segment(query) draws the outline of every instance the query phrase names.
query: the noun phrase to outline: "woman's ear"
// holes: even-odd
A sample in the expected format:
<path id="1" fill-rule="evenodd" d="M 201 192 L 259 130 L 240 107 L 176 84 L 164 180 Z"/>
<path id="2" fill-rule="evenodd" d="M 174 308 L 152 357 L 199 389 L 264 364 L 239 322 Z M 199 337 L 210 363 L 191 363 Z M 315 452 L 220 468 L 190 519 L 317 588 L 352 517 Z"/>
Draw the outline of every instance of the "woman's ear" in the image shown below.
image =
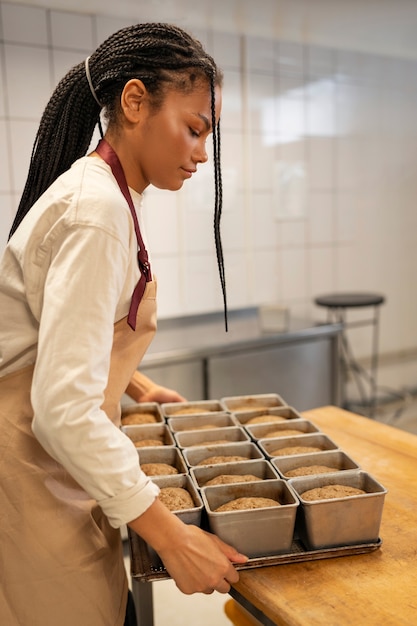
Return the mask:
<path id="1" fill-rule="evenodd" d="M 131 79 L 126 84 L 121 95 L 121 107 L 127 120 L 133 123 L 138 122 L 144 102 L 147 97 L 147 89 L 141 80 L 137 79 Z"/>

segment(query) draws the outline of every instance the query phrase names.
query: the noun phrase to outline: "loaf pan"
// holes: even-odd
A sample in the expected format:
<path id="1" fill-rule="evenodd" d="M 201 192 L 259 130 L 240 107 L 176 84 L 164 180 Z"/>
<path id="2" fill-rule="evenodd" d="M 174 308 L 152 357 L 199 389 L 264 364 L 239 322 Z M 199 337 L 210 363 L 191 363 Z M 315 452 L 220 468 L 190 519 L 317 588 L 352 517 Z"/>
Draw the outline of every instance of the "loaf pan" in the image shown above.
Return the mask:
<path id="1" fill-rule="evenodd" d="M 374 542 L 378 539 L 386 489 L 367 473 L 361 470 L 353 470 L 334 474 L 324 474 L 308 477 L 294 478 L 288 481 L 297 495 L 300 501 L 296 524 L 298 535 L 308 549 L 319 549 L 323 548 Z M 364 490 L 366 494 L 343 497 L 327 500 L 305 501 L 302 494 L 308 490 L 323 486 L 336 484 L 358 488 Z"/>
<path id="2" fill-rule="evenodd" d="M 287 420 L 302 419 L 301 414 L 291 407 L 286 406 L 284 407 L 280 407 L 265 409 L 254 409 L 250 411 L 246 411 L 238 412 L 233 414 L 240 425 L 247 427 L 257 425 L 255 424 L 251 424 L 251 421 L 262 418 L 262 424 L 271 423 L 285 423 Z M 267 417 L 271 417 L 268 422 Z"/>
<path id="3" fill-rule="evenodd" d="M 160 405 L 156 403 L 137 403 L 135 404 L 130 404 L 127 406 L 122 408 L 121 419 L 122 426 L 128 426 L 123 422 L 124 418 L 133 414 L 141 414 L 139 415 L 149 414 L 154 417 L 154 421 L 143 422 L 144 425 L 148 425 L 154 423 L 165 422 L 161 412 Z M 140 425 L 138 424 L 129 424 L 132 425 Z"/>
<path id="4" fill-rule="evenodd" d="M 238 443 L 226 444 L 218 446 L 202 447 L 187 448 L 183 450 L 184 457 L 188 466 L 191 467 L 199 465 L 199 463 L 210 457 L 217 456 L 242 456 L 246 460 L 263 458 L 262 452 L 259 449 L 253 442 L 239 442 Z"/>
<path id="5" fill-rule="evenodd" d="M 145 440 L 160 440 L 164 446 L 174 446 L 175 442 L 172 434 L 166 424 L 162 423 L 161 424 L 134 426 L 126 426 L 122 427 L 122 431 L 134 442 Z M 142 447 L 137 449 L 143 449 Z"/>
<path id="6" fill-rule="evenodd" d="M 208 487 L 202 490 L 201 494 L 207 513 L 209 529 L 227 543 L 233 546 L 240 552 L 251 558 L 277 554 L 288 551 L 292 544 L 298 501 L 287 482 L 280 479 L 273 479 L 265 481 L 252 483 L 245 483 Z M 282 505 L 269 508 L 223 512 L 214 512 L 218 507 L 227 502 L 240 497 L 262 497 L 271 498 L 279 501 Z"/>
<path id="7" fill-rule="evenodd" d="M 172 417 L 167 419 L 167 423 L 172 432 L 177 433 L 177 432 L 197 430 L 204 430 L 210 428 L 220 428 L 239 425 L 235 417 L 229 413 L 224 411 L 222 412 L 213 412 L 209 414 L 204 414 L 197 416 L 186 416 Z"/>
<path id="8" fill-rule="evenodd" d="M 174 438 L 177 444 L 181 448 L 185 448 L 199 446 L 225 445 L 227 443 L 232 443 L 246 441 L 250 441 L 249 435 L 248 435 L 243 428 L 236 426 L 228 427 L 208 430 L 189 431 L 174 433 Z M 225 442 L 223 444 L 217 443 L 221 441 Z"/>
<path id="9" fill-rule="evenodd" d="M 201 489 L 205 488 L 205 484 L 210 480 L 221 475 L 228 475 L 239 476 L 251 474 L 262 480 L 266 480 L 280 478 L 278 472 L 269 462 L 264 459 L 254 459 L 233 464 L 227 463 L 208 466 L 192 467 L 190 470 L 190 474 L 197 487 Z"/>
<path id="10" fill-rule="evenodd" d="M 299 432 L 290 436 L 296 436 L 299 434 L 306 434 L 319 432 L 319 430 L 311 421 L 302 419 L 292 419 L 290 423 L 286 422 L 248 425 L 244 427 L 253 441 L 255 441 L 266 438 L 271 438 L 273 433 L 279 433 L 279 431 L 295 430 Z M 277 434 L 276 437 L 287 436 L 284 434 Z"/>
<path id="11" fill-rule="evenodd" d="M 223 397 L 220 402 L 224 407 L 227 410 L 233 413 L 238 413 L 252 410 L 278 408 L 276 407 L 286 406 L 286 403 L 282 397 L 277 394 L 271 393 L 269 394 L 260 394 Z"/>
<path id="12" fill-rule="evenodd" d="M 166 446 L 161 447 L 143 448 L 139 449 L 139 461 L 141 465 L 147 463 L 164 463 L 172 466 L 177 470 L 178 474 L 188 474 L 188 469 L 182 454 L 176 447 Z"/>
<path id="13" fill-rule="evenodd" d="M 194 504 L 193 508 L 175 511 L 171 511 L 176 515 L 185 523 L 200 526 L 203 507 L 203 503 L 199 493 L 189 475 L 180 474 L 182 475 L 151 477 L 151 480 L 161 488 L 168 487 L 178 487 L 186 489 L 190 494 L 193 500 Z"/>
<path id="14" fill-rule="evenodd" d="M 322 452 L 310 454 L 292 456 L 278 457 L 271 458 L 271 463 L 277 470 L 281 478 L 288 479 L 287 472 L 303 467 L 322 466 L 330 467 L 335 472 L 360 469 L 359 465 L 350 457 L 346 453 L 341 450 L 327 450 Z"/>
<path id="15" fill-rule="evenodd" d="M 332 441 L 329 437 L 321 433 L 314 433 L 290 437 L 286 437 L 258 440 L 257 444 L 268 459 L 270 459 L 276 456 L 283 456 L 280 452 L 281 449 L 292 447 L 315 447 L 320 449 L 319 451 L 334 449 L 338 449 L 337 444 Z M 307 452 L 301 452 L 298 454 L 315 454 L 308 450 Z M 298 453 L 292 452 L 288 452 L 288 455 L 293 455 Z"/>
<path id="16" fill-rule="evenodd" d="M 208 400 L 206 401 L 180 402 L 176 403 L 163 403 L 161 406 L 161 411 L 165 418 L 177 416 L 181 416 L 198 415 L 215 412 L 224 412 L 224 407 L 218 400 Z"/>

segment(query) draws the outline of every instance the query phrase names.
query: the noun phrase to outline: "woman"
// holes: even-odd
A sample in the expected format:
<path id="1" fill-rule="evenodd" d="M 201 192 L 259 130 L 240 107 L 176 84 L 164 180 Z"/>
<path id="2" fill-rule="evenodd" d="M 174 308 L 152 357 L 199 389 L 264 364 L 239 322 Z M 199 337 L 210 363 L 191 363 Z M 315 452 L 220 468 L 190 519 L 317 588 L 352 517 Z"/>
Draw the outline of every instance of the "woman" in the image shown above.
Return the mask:
<path id="1" fill-rule="evenodd" d="M 212 132 L 215 152 L 216 209 L 215 215 L 217 251 L 223 289 L 222 255 L 218 234 L 221 194 L 218 123 L 221 105 L 221 73 L 199 43 L 177 27 L 161 24 L 143 24 L 120 30 L 103 43 L 88 59 L 72 69 L 60 82 L 46 108 L 38 130 L 26 185 L 0 267 L 0 426 L 1 464 L 0 511 L 2 539 L 0 543 L 0 621 L 9 626 L 121 626 L 125 621 L 127 590 L 119 528 L 126 523 L 155 549 L 183 593 L 226 591 L 239 579 L 233 564 L 247 560 L 231 547 L 194 526 L 185 525 L 157 500 L 158 488 L 141 472 L 135 447 L 120 429 L 120 398 L 128 387 L 138 401 L 181 401 L 181 395 L 156 385 L 135 371 L 155 332 L 155 283 L 142 235 L 140 211 L 141 195 L 148 185 L 177 191 L 207 158 L 205 142 Z M 86 153 L 102 110 L 107 122 L 106 135 L 92 154 Z"/>

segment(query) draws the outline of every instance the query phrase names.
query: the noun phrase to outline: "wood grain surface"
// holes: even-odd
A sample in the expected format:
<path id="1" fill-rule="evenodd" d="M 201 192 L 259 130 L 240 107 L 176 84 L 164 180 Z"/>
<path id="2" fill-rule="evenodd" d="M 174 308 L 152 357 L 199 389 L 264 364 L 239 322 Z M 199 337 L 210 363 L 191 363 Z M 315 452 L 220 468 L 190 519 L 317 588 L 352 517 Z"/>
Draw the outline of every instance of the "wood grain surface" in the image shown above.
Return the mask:
<path id="1" fill-rule="evenodd" d="M 304 412 L 303 416 L 314 423 L 360 465 L 363 470 L 369 473 L 388 490 L 385 500 L 380 533 L 383 543 L 380 550 L 367 554 L 241 571 L 239 581 L 235 586 L 236 591 L 277 625 L 296 626 L 414 626 L 417 622 L 417 436 L 334 407 L 328 406 Z"/>

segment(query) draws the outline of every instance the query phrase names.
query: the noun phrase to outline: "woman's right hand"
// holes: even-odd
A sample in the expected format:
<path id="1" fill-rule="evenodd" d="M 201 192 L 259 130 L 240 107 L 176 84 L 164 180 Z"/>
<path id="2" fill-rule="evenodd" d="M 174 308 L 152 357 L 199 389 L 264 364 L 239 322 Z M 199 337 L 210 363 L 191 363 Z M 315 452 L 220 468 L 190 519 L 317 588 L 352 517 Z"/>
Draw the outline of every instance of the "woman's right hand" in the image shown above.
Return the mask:
<path id="1" fill-rule="evenodd" d="M 247 562 L 247 557 L 241 554 L 232 547 L 226 544 L 213 534 L 205 532 L 196 526 L 183 523 L 180 519 L 168 510 L 157 498 L 152 505 L 139 517 L 129 523 L 129 527 L 133 530 L 152 546 L 161 558 L 168 572 L 175 582 L 178 588 L 185 594 L 200 592 L 208 594 L 217 591 L 221 593 L 228 593 L 231 585 L 238 581 L 239 575 L 232 563 L 241 564 Z"/>
<path id="2" fill-rule="evenodd" d="M 239 575 L 232 563 L 243 563 L 247 562 L 247 557 L 241 554 L 214 535 L 206 532 L 195 526 L 183 524 L 183 528 L 174 535 L 166 548 L 159 550 L 159 554 L 170 576 L 174 579 L 177 586 L 183 593 L 188 594 L 199 592 L 209 594 L 215 591 L 222 593 L 229 593 L 231 584 L 238 582 Z"/>

